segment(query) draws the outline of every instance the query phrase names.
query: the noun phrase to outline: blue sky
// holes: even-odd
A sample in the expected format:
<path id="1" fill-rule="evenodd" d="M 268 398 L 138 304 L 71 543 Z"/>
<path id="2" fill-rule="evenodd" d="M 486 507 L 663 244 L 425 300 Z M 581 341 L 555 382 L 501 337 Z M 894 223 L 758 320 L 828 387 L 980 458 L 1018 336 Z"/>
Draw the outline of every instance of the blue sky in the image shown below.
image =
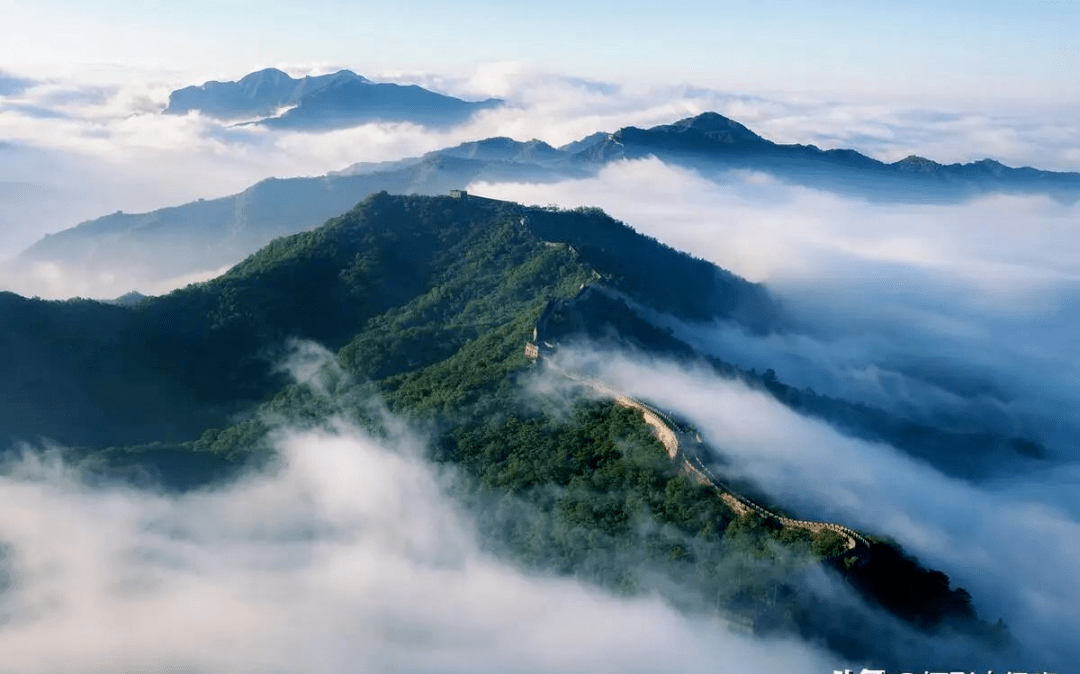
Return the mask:
<path id="1" fill-rule="evenodd" d="M 413 0 L 382 2 L 231 0 L 143 3 L 132 1 L 0 0 L 0 68 L 42 74 L 111 66 L 165 71 L 180 79 L 233 78 L 262 65 L 349 66 L 361 72 L 413 71 L 462 73 L 484 63 L 511 61 L 578 76 L 617 80 L 676 81 L 743 91 L 912 99 L 923 101 L 1006 101 L 1061 105 L 1080 101 L 1080 38 L 1080 2 L 959 0 L 943 3 L 915 0 L 887 3 L 762 0 L 736 3 L 696 0 L 643 3 L 568 0 L 484 2 L 469 0 L 454 3 Z"/>

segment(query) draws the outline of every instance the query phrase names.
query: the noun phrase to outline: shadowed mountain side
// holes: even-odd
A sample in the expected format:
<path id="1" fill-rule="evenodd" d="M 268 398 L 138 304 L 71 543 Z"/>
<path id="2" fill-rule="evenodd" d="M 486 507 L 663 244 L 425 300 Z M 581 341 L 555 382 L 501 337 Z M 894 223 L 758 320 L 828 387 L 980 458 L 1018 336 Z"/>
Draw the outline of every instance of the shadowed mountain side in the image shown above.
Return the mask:
<path id="1" fill-rule="evenodd" d="M 632 228 L 611 218 L 596 208 L 579 208 L 568 212 L 533 209 L 527 215 L 527 225 L 544 240 L 570 243 L 589 265 L 605 274 L 607 282 L 620 291 L 655 310 L 691 320 L 703 320 L 709 315 L 728 317 L 756 331 L 767 331 L 779 327 L 781 319 L 781 311 L 762 285 L 751 283 L 707 261 L 695 258 L 635 232 Z"/>
<path id="2" fill-rule="evenodd" d="M 585 163 L 602 164 L 621 159 L 636 159 L 655 156 L 666 162 L 695 169 L 707 175 L 734 169 L 761 171 L 788 182 L 818 189 L 880 201 L 910 203 L 958 201 L 991 192 L 1047 194 L 1062 201 L 1073 202 L 1080 198 L 1080 173 L 1058 173 L 1025 167 L 1011 168 L 989 159 L 966 164 L 943 165 L 914 155 L 889 165 L 849 149 L 823 150 L 813 145 L 777 144 L 762 138 L 741 125 L 715 113 L 704 113 L 695 117 L 648 129 L 625 127 L 578 153 L 577 160 Z"/>
<path id="3" fill-rule="evenodd" d="M 373 82 L 347 70 L 323 76 L 294 78 L 279 70 L 272 68 L 250 74 L 235 82 L 210 82 L 173 91 L 164 114 L 185 114 L 193 110 L 222 120 L 242 120 L 254 118 L 273 128 L 301 130 L 326 130 L 344 128 L 374 121 L 409 122 L 436 127 L 452 126 L 463 122 L 476 111 L 502 105 L 498 99 L 470 102 L 426 90 L 418 86 Z"/>

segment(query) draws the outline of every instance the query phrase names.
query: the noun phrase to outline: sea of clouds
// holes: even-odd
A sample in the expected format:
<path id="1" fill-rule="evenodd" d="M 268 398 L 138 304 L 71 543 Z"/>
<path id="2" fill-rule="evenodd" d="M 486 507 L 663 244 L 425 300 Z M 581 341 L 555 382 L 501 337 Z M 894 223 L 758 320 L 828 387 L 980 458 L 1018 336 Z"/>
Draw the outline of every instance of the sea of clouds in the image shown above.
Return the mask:
<path id="1" fill-rule="evenodd" d="M 969 590 L 982 617 L 1005 620 L 1032 660 L 1016 666 L 1065 670 L 1080 659 L 1073 636 L 1079 631 L 1080 485 L 1079 247 L 1075 245 L 1080 208 L 1037 196 L 990 196 L 954 205 L 879 205 L 796 187 L 754 173 L 732 173 L 714 181 L 652 159 L 609 166 L 595 178 L 549 185 L 477 184 L 469 191 L 527 203 L 598 206 L 661 241 L 767 285 L 787 310 L 789 329 L 764 336 L 728 324 L 667 324 L 694 346 L 748 368 L 774 368 L 783 381 L 925 421 L 1034 438 L 1047 450 L 1043 461 L 1010 463 L 980 478 L 947 475 L 890 447 L 850 439 L 822 422 L 801 417 L 766 396 L 699 371 L 631 358 L 609 361 L 605 376 L 624 389 L 678 410 L 706 432 L 736 472 L 794 511 L 886 534 Z M 0 599 L 0 672 L 177 668 L 199 671 L 536 671 L 745 671 L 831 670 L 839 665 L 810 646 L 760 642 L 729 634 L 707 619 L 682 616 L 656 599 L 616 599 L 570 581 L 532 577 L 478 550 L 469 522 L 440 492 L 441 475 L 421 459 L 423 441 L 406 433 L 387 442 L 342 424 L 322 431 L 281 432 L 282 470 L 215 490 L 179 496 L 83 485 L 77 471 L 51 459 L 29 458 L 7 466 L 0 481 L 2 560 L 9 586 Z M 206 118 L 160 116 L 169 90 L 191 82 L 89 85 L 64 79 L 0 77 L 0 256 L 12 256 L 42 235 L 115 210 L 140 211 L 236 192 L 267 176 L 317 175 L 355 162 L 397 159 L 469 140 L 500 135 L 562 144 L 599 130 L 667 123 L 708 109 L 727 114 L 770 140 L 852 148 L 887 161 L 915 153 L 944 162 L 994 158 L 1008 164 L 1074 171 L 1080 164 L 1076 116 L 1057 110 L 1002 114 L 748 96 L 684 86 L 592 82 L 500 63 L 457 79 L 421 74 L 361 75 L 418 82 L 465 98 L 504 97 L 508 103 L 448 132 L 384 123 L 316 135 L 230 127 Z M 60 287 L 73 296 L 89 286 L 64 280 Z"/>

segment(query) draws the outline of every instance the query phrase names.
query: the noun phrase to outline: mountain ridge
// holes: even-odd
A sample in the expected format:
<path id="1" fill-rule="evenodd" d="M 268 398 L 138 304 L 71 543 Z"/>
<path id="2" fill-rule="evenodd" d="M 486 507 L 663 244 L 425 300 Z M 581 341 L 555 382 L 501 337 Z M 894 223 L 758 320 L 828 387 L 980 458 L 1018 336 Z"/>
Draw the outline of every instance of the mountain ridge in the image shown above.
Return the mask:
<path id="1" fill-rule="evenodd" d="M 647 128 L 624 127 L 583 151 L 590 161 L 608 162 L 619 159 L 638 159 L 653 155 L 661 159 L 701 170 L 750 169 L 773 173 L 783 180 L 820 189 L 887 201 L 963 199 L 988 191 L 1025 192 L 1045 192 L 1059 198 L 1075 201 L 1080 195 L 1080 173 L 1047 171 L 1028 167 L 1010 167 L 988 158 L 966 163 L 942 164 L 920 157 L 909 157 L 890 164 L 849 149 L 821 149 L 814 145 L 778 144 L 763 138 L 742 125 L 719 114 L 709 112 L 664 125 Z"/>
<path id="2" fill-rule="evenodd" d="M 627 126 L 613 133 L 595 133 L 557 149 L 542 140 L 521 141 L 498 137 L 466 142 L 417 157 L 355 165 L 316 178 L 268 178 L 234 195 L 169 207 L 141 214 L 113 214 L 84 222 L 35 242 L 16 258 L 16 267 L 45 261 L 99 276 L 117 268 L 132 270 L 132 284 L 152 283 L 231 265 L 278 236 L 310 229 L 379 191 L 436 195 L 477 182 L 551 182 L 592 177 L 612 162 L 650 157 L 693 170 L 708 178 L 721 179 L 730 170 L 760 170 L 782 181 L 866 199 L 893 202 L 932 203 L 955 201 L 990 193 L 1045 194 L 1067 201 L 1080 198 L 1080 173 L 1056 173 L 1027 167 L 1011 168 L 990 159 L 947 165 L 913 156 L 889 164 L 846 149 L 823 150 L 812 145 L 779 145 L 716 113 L 705 113 L 648 129 Z M 162 245 L 174 251 L 168 259 L 147 263 Z M 105 296 L 114 296 L 140 287 L 111 288 Z"/>
<path id="3" fill-rule="evenodd" d="M 435 269 L 461 252 L 470 239 L 487 234 L 485 228 L 500 223 L 537 250 L 548 250 L 543 241 L 561 240 L 573 248 L 573 256 L 644 298 L 654 296 L 675 315 L 699 319 L 723 316 L 769 316 L 770 299 L 762 288 L 706 262 L 691 258 L 637 233 L 598 211 L 563 215 L 495 200 L 446 197 L 395 197 L 381 191 L 317 229 L 275 239 L 219 277 L 154 298 L 132 297 L 132 301 L 107 304 L 84 300 L 70 300 L 70 305 L 102 319 L 88 322 L 78 333 L 92 334 L 105 355 L 78 361 L 92 372 L 110 363 L 153 390 L 155 378 L 135 376 L 135 370 L 163 369 L 180 382 L 215 372 L 219 380 L 211 389 L 193 388 L 202 398 L 215 399 L 230 389 L 238 400 L 253 400 L 271 375 L 251 354 L 269 347 L 266 340 L 293 337 L 316 340 L 339 349 L 367 319 L 408 301 L 426 288 Z M 43 348 L 29 336 L 36 330 L 61 329 L 52 317 L 65 314 L 65 302 L 36 301 L 0 293 L 0 307 L 10 320 L 8 350 L 13 353 Z M 37 389 L 53 366 L 40 371 L 26 370 L 24 361 L 67 362 L 82 355 L 65 351 L 51 356 L 7 361 L 9 398 L 44 401 L 69 387 L 61 383 Z M 204 351 L 215 353 L 206 371 L 179 371 L 155 357 L 143 363 L 134 354 L 149 350 L 186 354 L 195 359 Z M 699 289 L 693 304 L 660 280 L 678 278 Z M 85 444 L 72 435 L 29 429 L 17 436 L 50 435 L 67 444 Z M 652 258 L 653 264 L 643 268 L 625 262 L 615 251 L 638 258 Z M 156 414 L 169 414 L 167 404 L 156 405 L 138 418 L 152 420 Z M 275 287 L 274 301 L 255 302 L 252 293 L 260 293 Z M 148 394 L 124 402 L 137 407 L 162 397 Z M 72 410 L 102 408 L 97 402 L 68 405 Z M 22 411 L 28 420 L 48 412 L 44 404 L 38 412 Z M 20 417 L 15 414 L 0 425 L 16 428 Z M 412 231 L 402 229 L 402 221 L 425 224 Z M 370 305 L 367 294 L 389 304 Z M 169 428 L 182 428 L 183 423 L 168 423 Z M 567 225 L 569 219 L 589 227 Z"/>

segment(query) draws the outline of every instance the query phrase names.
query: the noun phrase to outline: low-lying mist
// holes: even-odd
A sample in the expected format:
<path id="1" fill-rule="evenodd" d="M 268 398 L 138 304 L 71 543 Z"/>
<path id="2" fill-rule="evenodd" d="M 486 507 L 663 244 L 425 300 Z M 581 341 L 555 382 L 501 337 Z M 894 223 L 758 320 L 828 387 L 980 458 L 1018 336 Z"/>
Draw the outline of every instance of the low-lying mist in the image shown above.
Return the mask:
<path id="1" fill-rule="evenodd" d="M 654 597 L 618 598 L 570 580 L 530 575 L 482 551 L 467 514 L 443 492 L 451 476 L 423 460 L 423 439 L 402 432 L 378 439 L 341 421 L 316 431 L 281 430 L 275 438 L 282 462 L 272 472 L 249 475 L 231 484 L 177 496 L 120 486 L 92 486 L 55 456 L 35 454 L 5 465 L 0 480 L 0 550 L 0 649 L 4 654 L 0 671 L 25 673 L 65 671 L 334 672 L 629 672 L 742 670 L 751 662 L 756 672 L 826 671 L 837 665 L 834 658 L 793 641 L 759 640 L 735 634 L 713 618 L 681 614 Z"/>

